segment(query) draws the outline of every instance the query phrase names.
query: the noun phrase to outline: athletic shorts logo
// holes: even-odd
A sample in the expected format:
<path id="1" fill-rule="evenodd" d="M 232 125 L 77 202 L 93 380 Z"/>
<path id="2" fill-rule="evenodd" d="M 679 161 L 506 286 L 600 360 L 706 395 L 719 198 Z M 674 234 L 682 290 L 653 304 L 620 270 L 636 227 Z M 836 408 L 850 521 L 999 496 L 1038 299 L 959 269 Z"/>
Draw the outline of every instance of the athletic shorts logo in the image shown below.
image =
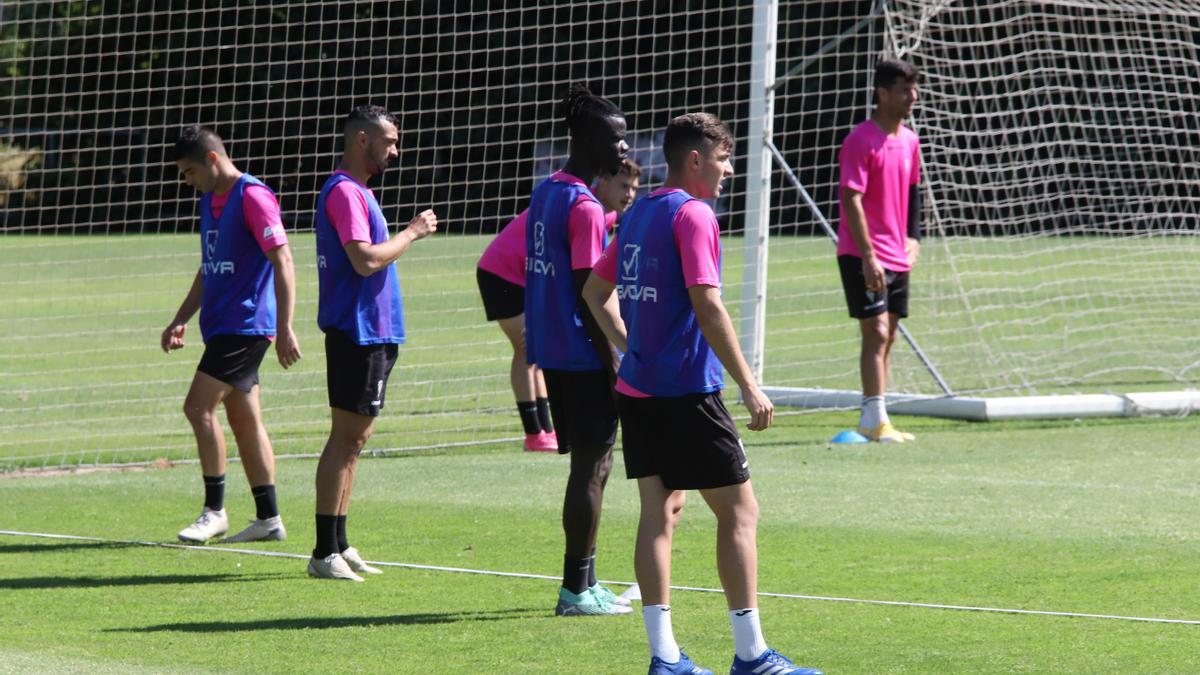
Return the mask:
<path id="1" fill-rule="evenodd" d="M 884 306 L 886 305 L 886 293 L 867 290 L 866 293 L 867 304 L 862 308 L 868 312 Z"/>

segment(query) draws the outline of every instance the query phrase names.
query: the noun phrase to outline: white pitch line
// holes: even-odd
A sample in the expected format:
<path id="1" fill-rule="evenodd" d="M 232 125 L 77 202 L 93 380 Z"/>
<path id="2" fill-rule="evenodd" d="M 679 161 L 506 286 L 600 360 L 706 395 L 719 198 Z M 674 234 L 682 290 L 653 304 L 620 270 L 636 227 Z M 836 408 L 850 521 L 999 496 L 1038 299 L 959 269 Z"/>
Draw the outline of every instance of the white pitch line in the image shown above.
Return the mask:
<path id="1" fill-rule="evenodd" d="M 1025 615 L 1099 619 L 1154 623 L 1200 625 L 1200 620 L 1149 617 L 1009 608 L 1003 608 L 915 602 L 882 600 L 772 592 L 759 592 L 757 596 L 766 597 L 887 606 Z M 311 556 L 300 554 L 213 546 L 191 545 L 134 540 L 125 540 L 88 536 L 1 530 L 0 535 L 10 536 L 95 542 L 175 549 L 196 552 L 229 553 L 243 555 L 307 560 Z M 558 581 L 559 576 L 432 565 L 379 561 L 365 561 L 375 565 L 419 570 Z M 723 589 L 672 585 L 671 590 L 710 593 L 723 593 Z M 634 586 L 636 582 L 600 580 L 606 584 Z"/>

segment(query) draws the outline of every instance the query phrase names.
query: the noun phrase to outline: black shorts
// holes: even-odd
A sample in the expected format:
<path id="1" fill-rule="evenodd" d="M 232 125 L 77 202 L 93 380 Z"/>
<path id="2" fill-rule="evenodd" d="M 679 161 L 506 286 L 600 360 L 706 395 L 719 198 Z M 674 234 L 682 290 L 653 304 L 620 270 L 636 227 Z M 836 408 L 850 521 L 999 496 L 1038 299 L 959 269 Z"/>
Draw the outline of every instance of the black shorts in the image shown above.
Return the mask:
<path id="1" fill-rule="evenodd" d="M 394 344 L 359 345 L 348 336 L 340 331 L 330 330 L 325 334 L 328 396 L 331 407 L 367 416 L 377 417 L 384 406 L 388 378 L 397 360 L 398 346 Z"/>
<path id="2" fill-rule="evenodd" d="M 244 392 L 250 392 L 259 382 L 258 369 L 271 343 L 269 337 L 250 335 L 216 335 L 207 340 L 204 353 L 196 369 Z"/>
<path id="3" fill-rule="evenodd" d="M 515 317 L 524 313 L 524 288 L 483 269 L 477 268 L 477 282 L 484 307 L 487 321 L 493 321 Z"/>
<path id="4" fill-rule="evenodd" d="M 881 293 L 867 290 L 862 269 L 862 258 L 851 255 L 842 255 L 837 258 L 849 314 L 852 318 L 861 319 L 878 316 L 886 312 L 896 314 L 902 318 L 908 316 L 909 286 L 909 272 L 897 272 L 885 270 L 886 293 Z"/>
<path id="5" fill-rule="evenodd" d="M 560 455 L 569 452 L 572 446 L 591 448 L 610 446 L 615 443 L 618 419 L 611 380 L 605 370 L 581 371 L 572 371 L 544 369 L 543 372 L 559 447 Z"/>
<path id="6" fill-rule="evenodd" d="M 738 432 L 719 392 L 691 394 L 679 397 L 637 398 L 619 394 L 618 398 L 627 478 L 634 479 L 658 475 L 667 489 L 678 490 L 719 488 L 742 483 L 749 479 L 748 465 Z"/>

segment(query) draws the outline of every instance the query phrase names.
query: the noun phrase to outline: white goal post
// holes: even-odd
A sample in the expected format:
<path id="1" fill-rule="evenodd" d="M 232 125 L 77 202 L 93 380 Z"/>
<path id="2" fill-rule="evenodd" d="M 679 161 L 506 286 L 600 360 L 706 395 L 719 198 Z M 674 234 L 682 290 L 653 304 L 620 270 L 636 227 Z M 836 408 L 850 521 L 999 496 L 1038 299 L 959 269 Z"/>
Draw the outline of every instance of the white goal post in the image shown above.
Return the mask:
<path id="1" fill-rule="evenodd" d="M 921 69 L 924 77 L 911 125 L 921 136 L 927 236 L 913 279 L 912 317 L 904 321 L 907 349 L 896 348 L 889 406 L 894 412 L 976 420 L 1186 414 L 1200 405 L 1200 315 L 1194 290 L 1200 283 L 1200 190 L 1197 186 L 1200 24 L 1190 3 L 1152 0 L 1021 1 L 876 0 L 860 19 L 818 43 L 791 30 L 789 3 L 759 2 L 756 17 L 783 13 L 771 31 L 756 31 L 754 53 L 778 60 L 761 68 L 771 76 L 751 79 L 749 98 L 775 113 L 772 123 L 752 124 L 771 163 L 748 185 L 748 203 L 771 203 L 745 231 L 766 230 L 770 255 L 747 256 L 746 302 L 753 287 L 771 288 L 764 322 L 749 310 L 742 315 L 742 340 L 771 397 L 780 404 L 814 408 L 854 408 L 859 406 L 856 327 L 847 320 L 832 266 L 833 246 L 792 234 L 797 231 L 836 238 L 836 148 L 851 126 L 869 115 L 872 64 L 886 55 L 906 59 Z M 815 113 L 811 102 L 854 100 L 847 90 L 861 92 L 855 105 L 839 117 Z M 818 279 L 830 286 L 826 295 L 816 294 Z M 841 366 L 829 365 L 840 349 Z"/>

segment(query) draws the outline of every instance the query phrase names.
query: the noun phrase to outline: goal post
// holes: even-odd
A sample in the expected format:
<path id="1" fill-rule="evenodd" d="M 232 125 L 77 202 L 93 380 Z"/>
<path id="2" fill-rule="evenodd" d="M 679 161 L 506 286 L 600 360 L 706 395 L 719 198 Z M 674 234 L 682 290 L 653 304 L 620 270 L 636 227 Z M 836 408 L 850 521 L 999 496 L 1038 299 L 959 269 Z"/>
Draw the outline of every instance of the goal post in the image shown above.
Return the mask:
<path id="1" fill-rule="evenodd" d="M 840 98 L 821 90 L 823 66 L 838 62 L 838 88 L 869 92 L 871 66 L 883 54 L 905 58 L 923 71 L 922 95 L 910 124 L 922 139 L 927 234 L 920 262 L 913 272 L 912 317 L 904 322 L 925 349 L 894 352 L 892 411 L 983 420 L 1186 413 L 1195 408 L 1200 368 L 1200 316 L 1188 290 L 1199 282 L 1200 196 L 1194 176 L 1200 87 L 1195 69 L 1200 28 L 1190 3 L 1147 1 L 948 2 L 928 0 L 889 0 L 876 4 L 877 12 L 820 44 L 788 45 L 795 35 L 781 17 L 779 50 L 793 55 L 780 61 L 774 137 L 768 140 L 794 211 L 808 210 L 811 223 L 826 224 L 836 219 L 836 146 L 847 130 L 869 113 L 868 105 L 855 108 L 852 121 L 813 115 L 805 100 Z M 838 283 L 832 274 L 807 272 L 833 257 L 829 246 L 818 246 L 819 226 L 800 227 L 814 238 L 772 236 L 770 295 L 764 377 L 768 392 L 780 404 L 836 408 L 858 406 L 857 336 L 836 293 L 818 297 L 816 285 Z M 785 220 L 773 224 L 772 235 L 784 234 L 792 225 Z M 819 85 L 805 81 L 802 72 L 811 66 Z M 829 366 L 838 351 L 846 367 Z M 790 313 L 786 308 L 788 291 L 797 300 Z"/>

